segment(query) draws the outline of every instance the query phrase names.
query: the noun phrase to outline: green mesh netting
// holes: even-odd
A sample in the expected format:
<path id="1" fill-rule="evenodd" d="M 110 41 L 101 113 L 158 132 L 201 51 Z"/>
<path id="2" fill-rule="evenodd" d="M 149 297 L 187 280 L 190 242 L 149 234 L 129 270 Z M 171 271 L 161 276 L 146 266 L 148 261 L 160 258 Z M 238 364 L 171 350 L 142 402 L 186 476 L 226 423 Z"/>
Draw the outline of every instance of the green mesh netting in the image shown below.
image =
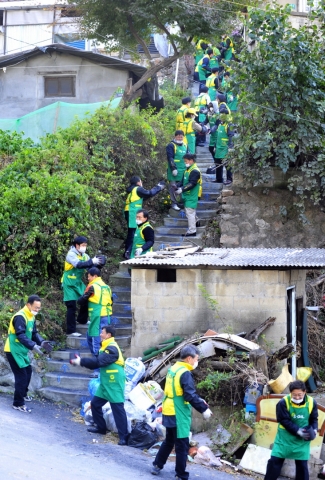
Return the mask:
<path id="1" fill-rule="evenodd" d="M 37 142 L 40 138 L 48 133 L 54 133 L 58 127 L 67 128 L 77 118 L 82 119 L 87 115 L 91 115 L 103 105 L 108 106 L 112 109 L 115 109 L 121 101 L 121 96 L 110 101 L 100 102 L 89 104 L 74 104 L 63 102 L 57 102 L 16 119 L 0 119 L 0 129 L 6 131 L 15 131 L 23 134 L 25 138 L 30 137 L 33 141 Z"/>

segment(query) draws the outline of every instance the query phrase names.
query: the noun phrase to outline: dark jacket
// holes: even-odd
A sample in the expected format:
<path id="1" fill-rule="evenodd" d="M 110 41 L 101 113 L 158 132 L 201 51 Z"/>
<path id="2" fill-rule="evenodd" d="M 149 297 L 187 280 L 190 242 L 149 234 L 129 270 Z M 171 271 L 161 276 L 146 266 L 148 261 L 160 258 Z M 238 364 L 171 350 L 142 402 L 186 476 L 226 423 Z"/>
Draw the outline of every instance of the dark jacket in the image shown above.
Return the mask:
<path id="1" fill-rule="evenodd" d="M 21 315 L 16 315 L 13 320 L 13 324 L 15 331 L 17 337 L 20 343 L 26 347 L 31 350 L 34 348 L 35 344 L 40 345 L 44 340 L 38 332 L 35 321 L 34 324 L 32 333 L 32 337 L 30 340 L 26 335 L 26 322 L 25 318 Z"/>
<path id="2" fill-rule="evenodd" d="M 97 369 L 111 364 L 117 361 L 119 357 L 118 349 L 114 346 L 108 346 L 104 352 L 99 353 L 98 357 L 86 358 L 81 358 L 80 365 L 89 369 Z"/>
<path id="3" fill-rule="evenodd" d="M 178 186 L 181 187 L 183 192 L 189 191 L 195 187 L 199 181 L 201 176 L 201 174 L 199 170 L 192 170 L 189 176 L 189 182 L 183 188 L 184 176 L 181 182 L 179 182 Z"/>
<path id="4" fill-rule="evenodd" d="M 175 144 L 176 146 L 178 145 L 176 142 L 172 141 L 166 147 L 167 160 L 171 170 L 177 169 L 177 168 L 174 161 L 175 155 Z M 187 148 L 187 152 L 185 153 L 189 153 Z"/>
<path id="5" fill-rule="evenodd" d="M 142 230 L 142 233 L 144 237 L 144 239 L 146 243 L 143 245 L 142 246 L 142 250 L 144 251 L 148 250 L 154 245 L 155 239 L 154 229 L 150 226 L 148 226 Z M 138 226 L 141 227 L 141 225 Z"/>
<path id="6" fill-rule="evenodd" d="M 152 188 L 151 190 L 147 190 L 140 186 L 132 185 L 131 185 L 127 187 L 127 191 L 128 195 L 136 186 L 137 188 L 137 193 L 139 197 L 144 199 L 145 200 L 154 196 L 159 193 L 162 189 L 161 187 L 157 185 Z"/>
<path id="7" fill-rule="evenodd" d="M 194 382 L 192 375 L 190 371 L 185 371 L 180 378 L 180 383 L 183 390 L 183 396 L 184 400 L 190 403 L 192 407 L 196 409 L 199 413 L 203 413 L 205 411 L 209 408 L 205 401 L 197 394 Z M 165 427 L 172 428 L 176 427 L 176 415 L 163 415 L 163 424 Z"/>
<path id="8" fill-rule="evenodd" d="M 277 403 L 276 412 L 277 422 L 281 424 L 287 431 L 296 436 L 298 429 L 299 431 L 299 426 L 292 421 L 289 412 L 288 412 L 284 398 Z M 314 399 L 314 405 L 309 417 L 309 425 L 311 425 L 313 429 L 318 429 L 318 417 L 317 404 Z M 304 402 L 298 405 L 304 405 Z"/>

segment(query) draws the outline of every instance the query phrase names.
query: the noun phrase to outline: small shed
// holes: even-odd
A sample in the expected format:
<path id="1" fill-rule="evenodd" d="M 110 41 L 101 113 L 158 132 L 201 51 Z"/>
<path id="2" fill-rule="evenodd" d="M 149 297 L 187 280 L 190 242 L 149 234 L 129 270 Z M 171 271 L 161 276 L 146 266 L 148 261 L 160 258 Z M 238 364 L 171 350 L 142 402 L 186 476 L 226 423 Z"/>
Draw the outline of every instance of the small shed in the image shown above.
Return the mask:
<path id="1" fill-rule="evenodd" d="M 124 89 L 127 79 L 131 78 L 134 85 L 146 71 L 145 67 L 113 57 L 84 50 L 61 44 L 52 44 L 0 57 L 0 106 L 2 119 L 15 119 L 58 101 L 62 101 L 74 104 L 87 104 L 106 101 L 115 93 L 118 88 Z M 151 83 L 147 82 L 143 87 L 142 96 L 150 101 L 158 97 L 158 88 L 156 78 Z"/>
<path id="2" fill-rule="evenodd" d="M 220 333 L 230 331 L 236 334 L 243 331 L 250 332 L 269 317 L 276 317 L 275 323 L 266 332 L 266 339 L 275 348 L 287 343 L 296 344 L 300 329 L 305 301 L 305 287 L 306 271 L 310 269 L 325 268 L 325 249 L 312 248 L 302 249 L 276 248 L 272 249 L 238 248 L 229 249 L 208 248 L 186 255 L 178 253 L 167 257 L 158 251 L 122 263 L 132 268 L 131 283 L 131 304 L 133 319 L 131 349 L 132 356 L 141 355 L 143 350 L 174 335 L 183 336 L 212 329 Z M 217 303 L 217 313 L 210 308 L 206 296 Z"/>

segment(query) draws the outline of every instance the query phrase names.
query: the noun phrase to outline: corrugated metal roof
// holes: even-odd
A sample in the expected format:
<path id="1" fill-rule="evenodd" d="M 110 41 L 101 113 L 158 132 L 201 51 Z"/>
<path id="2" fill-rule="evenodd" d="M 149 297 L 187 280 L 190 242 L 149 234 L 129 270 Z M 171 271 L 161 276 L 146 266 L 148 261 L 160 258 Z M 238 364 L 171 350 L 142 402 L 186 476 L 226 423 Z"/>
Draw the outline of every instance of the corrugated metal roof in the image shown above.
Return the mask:
<path id="1" fill-rule="evenodd" d="M 82 50 L 61 44 L 51 44 L 49 45 L 35 48 L 14 54 L 4 56 L 0 57 L 0 68 L 7 67 L 37 56 L 45 54 L 50 55 L 52 51 L 71 55 L 81 57 L 101 65 L 105 67 L 109 67 L 120 70 L 126 70 L 131 72 L 140 77 L 146 72 L 147 68 L 117 58 Z M 60 62 L 57 60 L 58 66 Z"/>
<path id="2" fill-rule="evenodd" d="M 127 266 L 143 268 L 158 267 L 199 268 L 209 267 L 222 268 L 255 268 L 259 268 L 263 267 L 268 268 L 318 268 L 325 267 L 325 249 L 313 248 L 300 248 L 295 249 L 289 248 L 237 248 L 229 249 L 207 248 L 202 251 L 179 258 L 175 257 L 161 258 L 154 258 L 155 254 L 159 254 L 159 251 L 130 260 L 121 262 Z"/>

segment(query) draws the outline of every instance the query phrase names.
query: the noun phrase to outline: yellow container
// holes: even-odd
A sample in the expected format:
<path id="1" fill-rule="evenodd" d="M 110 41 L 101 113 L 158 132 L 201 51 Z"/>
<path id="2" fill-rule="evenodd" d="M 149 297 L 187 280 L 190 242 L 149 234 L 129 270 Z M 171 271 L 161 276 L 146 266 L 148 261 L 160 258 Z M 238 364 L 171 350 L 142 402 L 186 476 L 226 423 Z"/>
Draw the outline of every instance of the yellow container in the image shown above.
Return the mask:
<path id="1" fill-rule="evenodd" d="M 306 382 L 311 375 L 312 373 L 312 368 L 310 367 L 300 367 L 298 368 L 297 369 L 297 379 L 301 381 Z"/>
<path id="2" fill-rule="evenodd" d="M 294 379 L 288 370 L 289 365 L 287 364 L 282 368 L 282 372 L 278 378 L 274 380 L 270 380 L 268 383 L 274 393 L 279 394 L 283 392 L 286 388 Z"/>

